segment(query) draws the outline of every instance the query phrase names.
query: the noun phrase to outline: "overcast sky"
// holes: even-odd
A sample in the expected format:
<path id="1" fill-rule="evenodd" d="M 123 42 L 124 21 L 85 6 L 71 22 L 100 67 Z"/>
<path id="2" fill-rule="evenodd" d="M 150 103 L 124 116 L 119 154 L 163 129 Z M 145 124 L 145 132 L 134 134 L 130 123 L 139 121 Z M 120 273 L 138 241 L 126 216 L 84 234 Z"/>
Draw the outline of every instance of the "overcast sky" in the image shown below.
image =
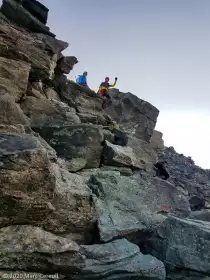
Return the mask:
<path id="1" fill-rule="evenodd" d="M 177 151 L 193 158 L 197 164 L 205 168 L 210 168 L 210 38 L 210 0 L 104 0 L 41 0 L 50 10 L 48 24 L 59 39 L 67 41 L 70 45 L 65 54 L 74 55 L 78 58 L 79 62 L 70 76 L 71 79 L 85 70 L 89 72 L 88 81 L 90 85 L 94 90 L 107 75 L 113 80 L 116 75 L 119 79 L 117 86 L 121 91 L 130 92 L 145 100 L 150 102 L 160 110 L 160 114 L 156 128 L 163 132 L 166 146 L 174 146 Z"/>

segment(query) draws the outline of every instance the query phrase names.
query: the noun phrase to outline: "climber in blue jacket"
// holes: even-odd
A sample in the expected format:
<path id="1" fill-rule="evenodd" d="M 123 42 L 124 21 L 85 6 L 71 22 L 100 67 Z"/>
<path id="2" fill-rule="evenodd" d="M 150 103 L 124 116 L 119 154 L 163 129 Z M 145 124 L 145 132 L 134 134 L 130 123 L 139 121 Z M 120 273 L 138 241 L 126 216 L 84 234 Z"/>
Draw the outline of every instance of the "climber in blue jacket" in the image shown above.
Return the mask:
<path id="1" fill-rule="evenodd" d="M 85 87 L 88 87 L 87 82 L 87 77 L 88 73 L 87 72 L 83 72 L 83 74 L 78 76 L 77 80 L 76 81 L 77 84 Z"/>

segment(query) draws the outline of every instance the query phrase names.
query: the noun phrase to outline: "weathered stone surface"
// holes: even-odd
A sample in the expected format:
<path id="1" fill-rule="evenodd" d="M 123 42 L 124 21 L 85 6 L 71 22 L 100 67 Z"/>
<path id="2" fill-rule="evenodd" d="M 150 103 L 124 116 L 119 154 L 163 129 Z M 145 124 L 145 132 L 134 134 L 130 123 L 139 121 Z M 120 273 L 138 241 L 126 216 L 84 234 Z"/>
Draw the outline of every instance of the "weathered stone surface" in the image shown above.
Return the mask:
<path id="1" fill-rule="evenodd" d="M 120 172 L 121 175 L 126 176 L 131 176 L 133 173 L 132 169 L 127 167 L 121 167 L 113 166 L 109 166 L 103 165 L 101 168 L 102 171 L 116 171 Z"/>
<path id="2" fill-rule="evenodd" d="M 78 63 L 78 61 L 76 57 L 72 56 L 67 56 L 62 58 L 58 61 L 57 65 L 56 72 L 60 73 L 69 74 L 72 69 L 73 69 L 74 65 Z"/>
<path id="3" fill-rule="evenodd" d="M 205 203 L 206 205 L 210 203 L 210 174 L 209 170 L 205 170 L 195 165 L 194 161 L 190 157 L 186 157 L 182 154 L 177 153 L 173 147 L 169 147 L 159 151 L 158 156 L 160 160 L 167 160 L 167 168 L 171 175 L 169 180 L 178 187 L 182 188 L 186 193 L 189 197 L 189 199 L 195 195 L 201 199 L 205 198 Z"/>
<path id="4" fill-rule="evenodd" d="M 21 133 L 25 134 L 25 130 L 24 126 L 19 124 L 15 125 L 7 125 L 1 124 L 0 127 L 0 132 L 12 133 L 23 134 Z"/>
<path id="5" fill-rule="evenodd" d="M 95 215 L 92 194 L 90 190 L 85 183 L 85 179 L 78 175 L 71 174 L 65 169 L 50 162 L 49 158 L 56 159 L 48 147 L 32 135 L 9 133 L 4 133 L 0 132 L 0 183 L 1 187 L 0 196 L 0 227 L 18 224 L 29 224 L 42 227 L 49 231 L 69 236 L 73 239 L 83 244 L 91 241 L 95 220 Z"/>
<path id="6" fill-rule="evenodd" d="M 16 1 L 12 0 L 4 0 L 1 8 L 1 12 L 10 20 L 15 23 L 34 32 L 48 34 L 54 37 L 56 35 L 54 35 L 50 32 L 49 27 L 46 26 L 42 23 L 21 5 L 21 3 L 17 3 Z"/>
<path id="7" fill-rule="evenodd" d="M 76 241 L 83 244 L 88 244 L 92 242 L 93 236 L 93 231 L 96 220 L 96 214 L 93 201 L 93 195 L 91 191 L 86 184 L 86 179 L 83 177 L 76 174 L 72 174 L 68 172 L 65 168 L 61 168 L 58 164 L 53 164 L 51 168 L 51 173 L 54 174 L 56 182 L 55 183 L 55 190 L 53 199 L 52 204 L 55 209 L 47 218 L 44 225 L 45 229 L 67 236 Z"/>
<path id="8" fill-rule="evenodd" d="M 196 196 L 192 196 L 189 201 L 190 205 L 192 211 L 198 211 L 204 209 L 205 205 L 205 199 L 201 197 Z"/>
<path id="9" fill-rule="evenodd" d="M 82 246 L 81 251 L 87 258 L 86 261 L 86 265 L 78 275 L 73 276 L 73 280 L 93 279 L 98 280 L 104 279 L 109 280 L 123 280 L 134 279 L 139 280 L 143 279 L 147 280 L 165 280 L 165 268 L 163 263 L 155 258 L 149 255 L 143 255 L 137 246 L 129 242 L 125 239 L 121 239 L 110 243 L 97 245 L 87 246 Z"/>
<path id="10" fill-rule="evenodd" d="M 120 176 L 120 173 L 111 171 L 103 172 L 97 172 L 92 174 L 88 183 L 89 186 L 98 198 L 97 203 L 97 209 L 99 217 L 98 224 L 101 241 L 106 242 L 117 238 L 126 236 L 131 241 L 139 244 L 145 236 L 149 234 L 165 216 L 157 214 L 162 210 L 163 205 L 168 205 L 168 212 L 180 216 L 185 216 L 189 214 L 190 210 L 188 201 L 185 198 L 174 186 L 166 181 L 160 180 L 155 178 L 151 180 L 147 177 L 134 176 L 128 177 Z"/>
<path id="11" fill-rule="evenodd" d="M 154 130 L 153 134 L 150 140 L 150 144 L 152 148 L 157 149 L 163 149 L 164 147 L 163 135 L 161 132 Z"/>
<path id="12" fill-rule="evenodd" d="M 80 123 L 80 120 L 76 113 L 75 109 L 71 108 L 65 104 L 65 103 L 54 100 L 42 99 L 38 99 L 34 97 L 30 96 L 29 96 L 21 103 L 21 107 L 26 116 L 30 119 L 31 123 L 31 127 L 36 131 L 38 128 L 39 132 L 38 130 L 39 133 L 41 129 L 46 130 L 46 134 L 48 129 L 47 126 L 52 127 L 54 126 L 59 127 L 76 123 Z"/>
<path id="13" fill-rule="evenodd" d="M 185 219 L 181 219 L 174 217 L 168 217 L 160 226 L 157 230 L 156 236 L 153 237 L 148 244 L 151 252 L 156 255 L 159 259 L 164 260 L 164 262 L 168 268 L 169 271 L 176 269 L 181 273 L 181 269 L 193 272 L 196 272 L 204 274 L 203 276 L 210 276 L 210 252 L 209 248 L 210 244 L 210 223 L 201 221 Z"/>
<path id="14" fill-rule="evenodd" d="M 39 2 L 35 0 L 22 0 L 22 6 L 27 10 L 35 17 L 41 22 L 46 25 L 48 16 L 49 9 Z"/>
<path id="15" fill-rule="evenodd" d="M 159 113 L 158 109 L 149 103 L 145 101 L 140 99 L 136 96 L 130 93 L 122 93 L 115 89 L 109 91 L 112 98 L 112 105 L 107 107 L 105 111 L 116 120 L 118 124 L 120 124 L 123 129 L 127 132 L 134 135 L 136 137 L 144 140 L 148 143 L 153 133 L 154 129 Z"/>
<path id="16" fill-rule="evenodd" d="M 103 160 L 104 164 L 108 165 L 121 166 L 143 169 L 147 171 L 151 171 L 154 163 L 155 163 L 156 159 L 156 155 L 155 154 L 147 143 L 139 139 L 133 137 L 129 137 L 128 139 L 127 146 L 124 146 L 114 145 L 107 141 L 106 142 L 103 154 Z"/>
<path id="17" fill-rule="evenodd" d="M 68 43 L 58 40 L 47 35 L 27 32 L 27 31 L 8 22 L 9 21 L 2 20 L 2 16 L 0 12 L 0 55 L 7 58 L 17 60 L 22 60 L 26 62 L 30 62 L 33 69 L 37 69 L 37 73 L 43 71 L 42 76 L 49 77 L 54 71 L 54 69 L 56 66 L 55 56 L 68 47 Z"/>
<path id="18" fill-rule="evenodd" d="M 22 111 L 18 104 L 15 103 L 14 99 L 6 94 L 4 95 L 0 95 L 0 124 L 9 125 L 17 125 L 15 124 L 29 125 L 29 121 Z"/>
<path id="19" fill-rule="evenodd" d="M 82 160 L 84 168 L 91 168 L 98 167 L 100 163 L 102 152 L 103 133 L 101 128 L 93 125 L 79 124 L 73 125 L 57 126 L 48 127 L 44 126 L 40 128 L 34 128 L 56 151 L 59 157 L 64 158 L 70 162 L 77 160 Z M 69 170 L 71 170 L 71 167 L 69 163 Z M 72 167 L 74 170 L 74 163 Z"/>
<path id="20" fill-rule="evenodd" d="M 84 265 L 83 257 L 79 252 L 79 246 L 74 242 L 68 239 L 56 236 L 37 227 L 24 225 L 22 226 L 11 226 L 0 229 L 0 265 L 1 269 L 20 270 L 42 272 L 51 274 L 56 273 L 73 274 L 79 272 Z"/>
<path id="21" fill-rule="evenodd" d="M 190 219 L 199 220 L 203 221 L 210 222 L 210 211 L 208 210 L 203 210 L 199 211 L 194 211 L 190 213 L 189 217 Z"/>
<path id="22" fill-rule="evenodd" d="M 78 112 L 81 113 L 92 113 L 93 115 L 93 111 L 100 113 L 101 113 L 102 109 L 102 99 L 97 96 L 95 92 L 87 88 L 82 87 L 71 81 L 66 81 L 65 83 L 62 77 L 63 76 L 58 76 L 56 82 L 58 83 L 57 87 L 58 87 L 60 91 L 59 92 L 62 99 L 68 104 L 72 107 L 77 108 Z"/>
<path id="23" fill-rule="evenodd" d="M 30 70 L 30 66 L 28 63 L 12 60 L 2 57 L 0 57 L 0 91 L 2 91 L 9 94 L 14 97 L 15 101 L 19 101 L 21 98 L 26 92 L 28 83 L 28 79 Z"/>
<path id="24" fill-rule="evenodd" d="M 44 90 L 44 92 L 46 96 L 46 98 L 52 100 L 50 99 L 55 99 L 56 100 L 61 101 L 59 95 L 55 90 L 51 88 L 46 88 L 48 89 Z"/>

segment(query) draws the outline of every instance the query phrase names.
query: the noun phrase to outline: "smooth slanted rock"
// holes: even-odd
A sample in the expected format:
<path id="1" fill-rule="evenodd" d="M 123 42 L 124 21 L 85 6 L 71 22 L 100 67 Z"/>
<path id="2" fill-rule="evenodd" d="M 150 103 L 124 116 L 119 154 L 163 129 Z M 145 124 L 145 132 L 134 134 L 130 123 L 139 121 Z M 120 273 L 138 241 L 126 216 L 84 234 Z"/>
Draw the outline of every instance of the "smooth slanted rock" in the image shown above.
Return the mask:
<path id="1" fill-rule="evenodd" d="M 29 121 L 21 109 L 18 104 L 16 104 L 14 100 L 11 96 L 7 95 L 0 95 L 0 124 L 9 125 L 15 125 L 20 124 L 25 125 L 29 125 Z"/>
<path id="2" fill-rule="evenodd" d="M 75 160 L 81 162 L 81 166 L 76 167 L 79 169 L 84 168 L 92 168 L 99 167 L 101 159 L 102 151 L 102 143 L 104 138 L 101 128 L 97 126 L 84 124 L 74 124 L 76 125 L 54 126 L 48 127 L 44 126 L 40 128 L 34 128 L 56 151 L 59 157 L 66 159 L 69 163 L 69 170 L 75 171 Z"/>
<path id="3" fill-rule="evenodd" d="M 145 101 L 140 99 L 136 96 L 130 93 L 122 93 L 115 89 L 109 91 L 112 98 L 112 105 L 107 107 L 105 110 L 108 114 L 116 120 L 126 132 L 131 134 L 136 137 L 144 140 L 147 142 L 149 142 L 154 130 L 159 113 L 158 109 L 149 103 Z"/>
<path id="4" fill-rule="evenodd" d="M 2 57 L 0 57 L 0 91 L 2 91 L 9 94 L 13 97 L 14 97 L 15 101 L 19 101 L 21 98 L 26 92 L 28 83 L 28 79 L 30 70 L 30 66 L 28 63 L 14 60 L 12 60 Z"/>
<path id="5" fill-rule="evenodd" d="M 70 274 L 78 273 L 84 265 L 83 257 L 79 252 L 79 246 L 74 242 L 68 239 L 62 238 L 45 231 L 40 228 L 26 225 L 21 226 L 11 226 L 0 229 L 0 268 L 6 270 L 17 270 L 34 271 L 42 273 L 47 273 L 51 274 L 56 273 Z"/>
<path id="6" fill-rule="evenodd" d="M 30 96 L 29 96 L 21 103 L 21 107 L 26 116 L 30 119 L 31 127 L 36 131 L 37 129 L 39 133 L 42 129 L 47 131 L 47 126 L 51 127 L 55 126 L 60 127 L 67 125 L 78 123 L 79 125 L 80 120 L 76 113 L 75 109 L 71 108 L 64 103 L 56 100 L 40 99 Z"/>
<path id="7" fill-rule="evenodd" d="M 157 230 L 157 233 L 150 240 L 148 244 L 149 250 L 151 252 L 160 259 L 163 260 L 167 267 L 169 272 L 171 271 L 178 270 L 181 275 L 181 270 L 185 271 L 192 272 L 196 272 L 208 276 L 210 275 L 210 252 L 209 248 L 210 244 L 210 223 L 202 221 L 186 219 L 181 219 L 174 217 L 168 217 L 160 226 Z M 188 279 L 186 278 L 179 278 L 182 279 Z M 202 277 L 198 278 L 202 280 Z"/>
<path id="8" fill-rule="evenodd" d="M 92 174 L 88 183 L 89 186 L 98 198 L 97 202 L 98 224 L 101 241 L 106 242 L 118 238 L 125 237 L 138 244 L 144 239 L 146 235 L 150 234 L 164 217 L 165 216 L 158 214 L 161 212 L 164 205 L 168 205 L 168 212 L 180 216 L 187 216 L 190 211 L 189 204 L 186 198 L 171 184 L 165 181 L 154 178 L 151 182 L 149 177 L 143 178 L 134 176 L 128 177 L 120 176 L 120 173 L 111 171 L 103 172 L 97 171 Z"/>
<path id="9" fill-rule="evenodd" d="M 110 243 L 97 245 L 87 246 L 82 246 L 81 249 L 82 254 L 87 258 L 85 263 L 86 265 L 78 275 L 73 276 L 73 280 L 79 280 L 92 279 L 99 280 L 103 279 L 110 280 L 121 280 L 134 279 L 139 280 L 143 279 L 147 280 L 165 280 L 165 268 L 163 263 L 155 258 L 149 255 L 143 255 L 137 246 L 129 242 L 125 239 L 121 239 Z"/>

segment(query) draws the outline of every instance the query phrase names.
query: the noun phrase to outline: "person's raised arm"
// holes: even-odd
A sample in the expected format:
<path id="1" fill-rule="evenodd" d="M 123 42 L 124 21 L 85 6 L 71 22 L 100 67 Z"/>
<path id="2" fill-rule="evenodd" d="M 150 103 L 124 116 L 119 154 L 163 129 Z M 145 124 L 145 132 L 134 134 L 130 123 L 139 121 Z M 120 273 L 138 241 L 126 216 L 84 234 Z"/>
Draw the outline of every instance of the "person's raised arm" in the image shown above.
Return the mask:
<path id="1" fill-rule="evenodd" d="M 109 87 L 115 87 L 115 86 L 117 82 L 118 78 L 116 76 L 115 81 L 112 85 L 109 85 Z"/>

